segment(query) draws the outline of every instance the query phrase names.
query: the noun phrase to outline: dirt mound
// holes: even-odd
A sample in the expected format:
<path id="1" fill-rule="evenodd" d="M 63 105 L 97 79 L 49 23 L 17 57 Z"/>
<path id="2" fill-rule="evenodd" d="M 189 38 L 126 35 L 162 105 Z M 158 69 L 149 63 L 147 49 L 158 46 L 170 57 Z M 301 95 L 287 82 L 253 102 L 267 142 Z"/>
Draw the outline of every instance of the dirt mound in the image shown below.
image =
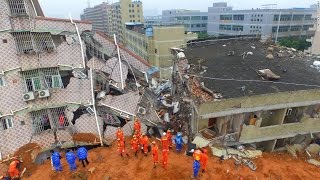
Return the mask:
<path id="1" fill-rule="evenodd" d="M 95 135 L 90 133 L 76 133 L 78 134 L 74 134 L 73 137 L 73 141 L 79 142 L 94 143 L 99 142 L 99 138 Z"/>
<path id="2" fill-rule="evenodd" d="M 104 179 L 108 177 L 112 179 L 131 179 L 135 180 L 146 179 L 153 179 L 151 180 L 162 179 L 172 180 L 179 179 L 190 179 L 192 173 L 192 168 L 193 158 L 182 153 L 176 153 L 173 148 L 169 153 L 168 170 L 164 170 L 159 163 L 158 168 L 153 168 L 152 157 L 150 153 L 147 157 L 139 152 L 138 157 L 135 157 L 131 149 L 129 140 L 126 140 L 126 151 L 129 153 L 130 157 L 121 158 L 117 151 L 117 147 L 116 142 L 109 147 L 100 147 L 89 151 L 88 159 L 90 163 L 87 167 L 83 168 L 80 162 L 76 162 L 78 168 L 76 172 L 71 172 L 63 154 L 62 160 L 63 172 L 57 173 L 51 170 L 50 161 L 45 162 L 43 165 L 39 166 L 38 170 L 34 172 L 32 176 L 27 178 L 31 180 L 56 179 L 62 180 L 77 179 L 89 180 Z M 294 158 L 286 153 L 264 153 L 262 157 L 252 160 L 257 166 L 257 170 L 253 171 L 244 165 L 235 166 L 233 159 L 225 160 L 220 163 L 219 158 L 210 156 L 207 168 L 207 172 L 201 175 L 200 179 L 238 179 L 241 177 L 244 179 L 302 179 L 320 179 L 319 169 L 316 167 L 305 162 L 304 158 Z M 91 174 L 88 170 L 94 167 L 95 171 Z M 161 150 L 159 152 L 159 159 L 161 164 Z M 159 145 L 161 149 L 160 141 L 156 141 Z"/>
<path id="3" fill-rule="evenodd" d="M 29 143 L 19 148 L 13 155 L 21 158 L 23 162 L 21 168 L 21 170 L 25 168 L 27 169 L 26 174 L 27 174 L 36 170 L 37 168 L 37 167 L 33 162 L 36 157 L 40 151 L 41 149 L 39 145 L 35 143 Z"/>

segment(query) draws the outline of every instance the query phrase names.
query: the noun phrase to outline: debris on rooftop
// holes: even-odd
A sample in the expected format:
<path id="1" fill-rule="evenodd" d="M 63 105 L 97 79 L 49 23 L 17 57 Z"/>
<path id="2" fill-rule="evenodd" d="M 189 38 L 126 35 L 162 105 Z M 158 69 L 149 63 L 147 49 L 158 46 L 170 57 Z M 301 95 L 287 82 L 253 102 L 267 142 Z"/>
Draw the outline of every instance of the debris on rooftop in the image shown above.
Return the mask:
<path id="1" fill-rule="evenodd" d="M 274 73 L 269 69 L 261 69 L 263 70 L 258 70 L 258 74 L 262 77 L 263 80 L 279 80 L 280 78 L 280 76 L 279 76 Z"/>

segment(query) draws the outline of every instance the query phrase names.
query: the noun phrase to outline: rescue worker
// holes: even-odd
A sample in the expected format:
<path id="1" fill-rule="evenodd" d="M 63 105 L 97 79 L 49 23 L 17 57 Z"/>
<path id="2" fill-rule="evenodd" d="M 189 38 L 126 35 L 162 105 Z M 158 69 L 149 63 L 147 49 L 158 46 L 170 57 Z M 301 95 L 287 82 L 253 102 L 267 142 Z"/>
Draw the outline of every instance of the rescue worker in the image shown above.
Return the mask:
<path id="1" fill-rule="evenodd" d="M 144 143 L 144 134 L 143 134 L 139 136 L 139 146 L 141 150 L 142 153 L 144 153 L 143 149 Z"/>
<path id="2" fill-rule="evenodd" d="M 125 152 L 125 148 L 124 141 L 123 142 L 120 138 L 116 139 L 118 140 L 118 145 L 117 143 L 118 147 L 118 151 L 120 154 L 123 159 L 123 154 L 126 154 L 129 158 L 129 155 Z"/>
<path id="3" fill-rule="evenodd" d="M 53 166 L 55 171 L 58 172 L 58 171 L 62 171 L 62 166 L 60 161 L 61 157 L 60 153 L 56 151 L 51 150 L 53 151 L 50 152 L 52 153 L 51 158 L 52 166 Z"/>
<path id="4" fill-rule="evenodd" d="M 193 155 L 194 159 L 193 166 L 193 178 L 197 178 L 198 176 L 199 171 L 201 166 L 200 163 L 201 156 L 202 152 L 198 149 L 197 150 L 193 151 L 195 150 L 191 150 L 194 152 Z"/>
<path id="5" fill-rule="evenodd" d="M 201 153 L 200 161 L 202 172 L 203 173 L 205 173 L 206 169 L 206 167 L 208 160 L 208 153 L 207 149 L 203 149 L 203 153 Z"/>
<path id="6" fill-rule="evenodd" d="M 77 156 L 80 162 L 81 161 L 84 168 L 85 166 L 85 161 L 88 166 L 89 162 L 87 158 L 88 156 L 88 152 L 86 148 L 82 146 L 83 147 L 79 147 L 77 151 Z"/>
<path id="7" fill-rule="evenodd" d="M 167 136 L 169 148 L 172 148 L 172 136 L 171 131 L 169 128 L 167 131 L 167 135 L 166 133 Z"/>
<path id="8" fill-rule="evenodd" d="M 116 136 L 117 140 L 119 137 L 121 141 L 124 141 L 124 135 L 123 131 L 119 126 L 116 132 Z"/>
<path id="9" fill-rule="evenodd" d="M 168 161 L 168 155 L 169 149 L 162 149 L 162 158 L 163 168 L 166 169 L 167 169 Z"/>
<path id="10" fill-rule="evenodd" d="M 153 159 L 154 167 L 155 169 L 158 163 L 158 146 L 154 140 L 152 143 L 152 151 Z"/>
<path id="11" fill-rule="evenodd" d="M 134 131 L 138 134 L 142 133 L 141 132 L 141 124 L 138 118 L 135 118 L 134 125 Z"/>
<path id="12" fill-rule="evenodd" d="M 69 165 L 70 169 L 70 171 L 72 171 L 77 169 L 76 164 L 76 157 L 74 153 L 72 152 L 74 151 L 68 150 L 67 149 L 66 158 L 66 159 Z"/>
<path id="13" fill-rule="evenodd" d="M 10 178 L 15 179 L 19 179 L 20 174 L 19 170 L 21 163 L 22 162 L 18 159 L 16 158 L 15 157 L 11 163 L 10 163 L 8 171 Z"/>
<path id="14" fill-rule="evenodd" d="M 136 136 L 137 135 L 133 135 L 133 139 L 131 141 L 131 145 L 132 149 L 135 154 L 136 158 L 137 156 L 137 155 L 139 148 L 139 141 Z"/>
<path id="15" fill-rule="evenodd" d="M 162 149 L 165 149 L 169 151 L 169 144 L 168 139 L 165 132 L 164 131 L 162 138 L 161 139 L 162 145 Z"/>
<path id="16" fill-rule="evenodd" d="M 181 152 L 182 148 L 184 143 L 182 138 L 182 134 L 179 132 L 175 138 L 176 150 L 177 152 Z"/>
<path id="17" fill-rule="evenodd" d="M 149 140 L 147 135 L 144 135 L 143 138 L 142 142 L 143 144 L 143 151 L 145 155 L 146 156 L 147 156 L 149 143 Z"/>

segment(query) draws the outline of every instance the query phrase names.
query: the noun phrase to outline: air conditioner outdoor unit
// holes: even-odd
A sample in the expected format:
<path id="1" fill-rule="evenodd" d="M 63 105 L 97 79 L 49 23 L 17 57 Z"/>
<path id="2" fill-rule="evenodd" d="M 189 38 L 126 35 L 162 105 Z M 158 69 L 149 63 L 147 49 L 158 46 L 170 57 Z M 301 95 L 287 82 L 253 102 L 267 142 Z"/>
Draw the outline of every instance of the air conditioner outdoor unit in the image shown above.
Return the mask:
<path id="1" fill-rule="evenodd" d="M 45 98 L 50 96 L 50 94 L 49 90 L 42 90 L 40 91 L 39 92 L 39 98 Z"/>
<path id="2" fill-rule="evenodd" d="M 143 107 L 139 106 L 138 109 L 138 113 L 140 114 L 144 114 L 142 115 L 146 114 L 146 109 Z"/>
<path id="3" fill-rule="evenodd" d="M 84 73 L 80 71 L 81 72 L 78 72 L 79 77 L 83 79 L 87 78 L 87 75 Z"/>
<path id="4" fill-rule="evenodd" d="M 118 83 L 111 81 L 109 81 L 109 84 L 117 88 L 119 88 L 118 85 Z"/>
<path id="5" fill-rule="evenodd" d="M 131 117 L 127 114 L 122 112 L 120 114 L 121 117 L 129 119 Z"/>
<path id="6" fill-rule="evenodd" d="M 23 100 L 26 101 L 30 101 L 35 99 L 34 92 L 29 92 L 24 94 L 23 95 Z"/>
<path id="7" fill-rule="evenodd" d="M 89 108 L 86 108 L 87 112 L 91 115 L 94 115 L 95 113 L 95 112 L 91 107 L 87 107 Z"/>

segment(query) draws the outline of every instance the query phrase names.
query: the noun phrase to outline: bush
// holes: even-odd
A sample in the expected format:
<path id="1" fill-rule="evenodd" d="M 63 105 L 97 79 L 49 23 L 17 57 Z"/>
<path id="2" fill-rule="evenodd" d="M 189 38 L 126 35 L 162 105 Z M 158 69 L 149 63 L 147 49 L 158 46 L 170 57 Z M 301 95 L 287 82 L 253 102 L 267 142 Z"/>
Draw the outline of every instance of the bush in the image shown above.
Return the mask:
<path id="1" fill-rule="evenodd" d="M 290 38 L 284 38 L 279 41 L 279 43 L 281 46 L 285 46 L 291 48 L 295 48 L 295 49 L 303 51 L 303 50 L 308 49 L 311 45 L 311 43 L 306 41 L 306 39 L 300 38 L 288 37 Z"/>

